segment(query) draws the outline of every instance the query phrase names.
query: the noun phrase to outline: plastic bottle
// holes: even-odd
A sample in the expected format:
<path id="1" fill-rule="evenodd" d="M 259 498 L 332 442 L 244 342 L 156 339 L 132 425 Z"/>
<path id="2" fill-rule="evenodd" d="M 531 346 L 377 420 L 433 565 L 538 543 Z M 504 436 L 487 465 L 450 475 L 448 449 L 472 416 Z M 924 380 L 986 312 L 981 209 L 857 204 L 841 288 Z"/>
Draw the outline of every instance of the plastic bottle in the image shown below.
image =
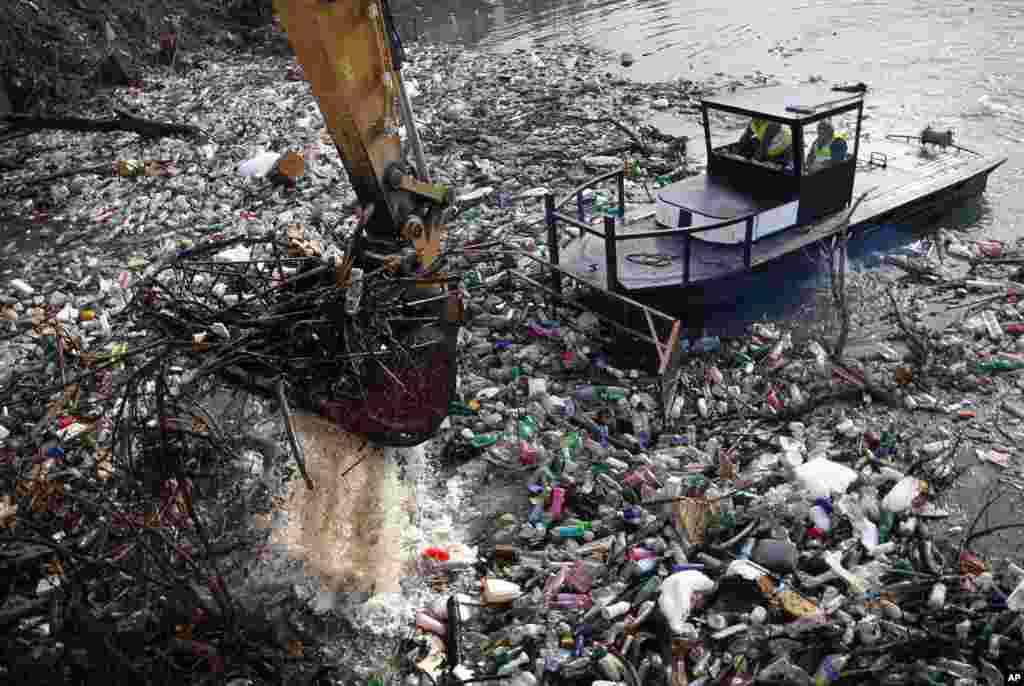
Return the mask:
<path id="1" fill-rule="evenodd" d="M 1009 595 L 1006 602 L 1009 609 L 1016 611 L 1024 611 L 1024 579 L 1023 577 L 1014 590 Z"/>
<path id="2" fill-rule="evenodd" d="M 937 611 L 943 608 L 946 602 L 947 588 L 944 583 L 939 582 L 934 585 L 930 592 L 928 600 L 928 605 L 931 610 Z"/>
<path id="3" fill-rule="evenodd" d="M 605 606 L 599 610 L 603 619 L 610 621 L 614 620 L 624 615 L 630 610 L 631 604 L 627 601 L 622 601 Z"/>
<path id="4" fill-rule="evenodd" d="M 950 674 L 958 678 L 965 679 L 977 679 L 980 675 L 980 671 L 972 665 L 959 661 L 947 658 L 938 658 L 932 663 L 932 667 L 936 670 Z"/>
<path id="5" fill-rule="evenodd" d="M 1024 368 L 1024 360 L 1014 359 L 1006 357 L 1000 357 L 998 358 L 992 358 L 980 361 L 976 363 L 975 368 L 977 372 L 990 374 L 1005 371 L 1010 371 Z"/>
<path id="6" fill-rule="evenodd" d="M 815 675 L 815 686 L 826 686 L 839 680 L 842 673 L 843 669 L 850 660 L 850 656 L 845 654 L 835 654 L 831 655 L 827 655 L 822 661 Z"/>
<path id="7" fill-rule="evenodd" d="M 827 371 L 827 365 L 828 355 L 822 346 L 816 341 L 811 341 L 807 347 L 808 351 L 815 360 L 815 366 L 818 373 L 824 375 Z"/>
<path id="8" fill-rule="evenodd" d="M 640 444 L 641 448 L 646 449 L 650 441 L 650 424 L 648 415 L 646 411 L 638 409 L 634 409 L 632 419 L 634 433 Z"/>
<path id="9" fill-rule="evenodd" d="M 564 489 L 560 487 L 552 488 L 550 512 L 552 521 L 558 521 L 561 517 L 565 493 Z"/>
<path id="10" fill-rule="evenodd" d="M 697 401 L 697 406 L 699 414 L 703 418 L 707 418 L 709 415 L 708 401 L 703 397 L 699 397 Z"/>
<path id="11" fill-rule="evenodd" d="M 883 544 L 888 542 L 895 522 L 895 514 L 886 510 L 880 512 L 878 528 L 879 540 Z M 903 520 L 908 523 L 906 535 L 910 535 L 916 527 L 916 519 Z"/>
<path id="12" fill-rule="evenodd" d="M 830 501 L 826 498 L 818 498 L 810 509 L 809 516 L 814 526 L 826 533 L 831 531 L 832 524 L 831 520 L 832 506 Z"/>
<path id="13" fill-rule="evenodd" d="M 554 596 L 548 606 L 554 609 L 573 610 L 589 610 L 593 605 L 593 600 L 589 594 L 569 594 L 561 593 Z"/>

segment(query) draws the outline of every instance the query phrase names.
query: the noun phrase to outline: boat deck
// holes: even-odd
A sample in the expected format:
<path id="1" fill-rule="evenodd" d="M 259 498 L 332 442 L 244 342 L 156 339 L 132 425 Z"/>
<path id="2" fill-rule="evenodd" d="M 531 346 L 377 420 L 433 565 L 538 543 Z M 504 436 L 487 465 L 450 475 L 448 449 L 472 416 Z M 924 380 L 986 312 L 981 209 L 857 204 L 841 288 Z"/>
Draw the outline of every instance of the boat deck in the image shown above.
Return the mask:
<path id="1" fill-rule="evenodd" d="M 851 225 L 868 224 L 924 198 L 965 183 L 978 176 L 984 177 L 1005 160 L 956 150 L 944 152 L 930 147 L 926 153 L 916 141 L 908 143 L 887 139 L 868 141 L 862 140 L 852 199 L 869 192 L 851 217 Z M 683 275 L 683 239 L 680 235 L 618 242 L 618 280 L 624 289 L 633 290 L 682 285 Z M 840 227 L 846 211 L 841 212 L 808 226 L 781 231 L 753 243 L 751 247 L 751 267 L 755 268 L 834 234 Z M 709 282 L 743 270 L 743 246 L 718 244 L 691 240 L 690 284 Z M 604 241 L 596 236 L 586 235 L 562 249 L 559 262 L 563 268 L 600 287 L 607 288 Z M 651 231 L 657 228 L 653 216 L 655 207 L 652 203 L 633 207 L 627 213 L 625 224 L 617 229 L 620 236 Z M 867 164 L 872 151 L 887 155 L 887 167 Z"/>

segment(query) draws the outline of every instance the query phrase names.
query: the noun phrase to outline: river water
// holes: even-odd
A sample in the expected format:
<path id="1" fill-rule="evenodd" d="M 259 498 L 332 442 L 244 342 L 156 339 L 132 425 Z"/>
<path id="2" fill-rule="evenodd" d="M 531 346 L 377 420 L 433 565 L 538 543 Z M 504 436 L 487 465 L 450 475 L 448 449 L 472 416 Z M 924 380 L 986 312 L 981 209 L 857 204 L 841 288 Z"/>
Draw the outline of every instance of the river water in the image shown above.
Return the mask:
<path id="1" fill-rule="evenodd" d="M 637 60 L 630 69 L 612 64 L 608 70 L 642 82 L 669 81 L 681 77 L 697 81 L 721 72 L 737 78 L 760 71 L 783 83 L 797 83 L 819 75 L 827 83 L 864 81 L 869 87 L 865 130 L 877 137 L 890 133 L 916 134 L 929 123 L 939 130 L 953 129 L 958 145 L 1008 157 L 1008 162 L 990 177 L 988 191 L 978 200 L 953 209 L 929 228 L 949 227 L 1012 241 L 1021 233 L 1024 204 L 1024 69 L 1017 36 L 1024 31 L 1024 5 L 1017 0 L 978 3 L 962 0 L 765 0 L 754 5 L 743 0 L 436 0 L 426 3 L 392 0 L 392 8 L 403 37 L 505 51 L 579 40 L 615 52 L 629 51 Z M 732 321 L 788 316 L 807 300 L 814 288 L 824 285 L 822 270 L 811 270 L 800 279 L 788 280 L 784 297 L 775 289 L 771 300 L 748 298 L 727 316 Z M 920 234 L 896 231 L 864 241 L 852 254 L 854 268 L 875 268 L 879 252 L 913 240 Z M 670 115 L 652 122 L 671 133 L 702 137 L 696 115 Z"/>

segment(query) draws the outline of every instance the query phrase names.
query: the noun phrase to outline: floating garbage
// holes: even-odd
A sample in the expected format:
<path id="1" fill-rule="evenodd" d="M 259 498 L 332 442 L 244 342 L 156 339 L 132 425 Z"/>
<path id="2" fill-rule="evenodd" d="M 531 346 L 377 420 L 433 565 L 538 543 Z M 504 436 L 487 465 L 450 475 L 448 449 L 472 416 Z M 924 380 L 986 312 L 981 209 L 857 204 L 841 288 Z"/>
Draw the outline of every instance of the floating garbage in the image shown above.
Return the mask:
<path id="1" fill-rule="evenodd" d="M 317 521 L 274 523 L 289 482 L 305 489 L 276 393 L 246 399 L 231 422 L 213 411 L 253 382 L 253 365 L 299 366 L 339 343 L 300 316 L 283 332 L 284 305 L 307 300 L 316 319 L 368 315 L 390 303 L 384 274 L 351 273 L 353 289 L 322 312 L 323 294 L 338 292 L 337 273 L 310 297 L 297 288 L 311 271 L 324 278 L 341 261 L 358 222 L 351 191 L 301 72 L 281 57 L 259 62 L 219 54 L 218 69 L 117 96 L 158 120 L 189 111 L 211 140 L 203 144 L 172 138 L 141 142 L 138 160 L 171 160 L 178 174 L 83 175 L 56 187 L 35 181 L 65 162 L 95 160 L 97 142 L 49 132 L 10 144 L 57 148 L 4 175 L 3 211 L 43 225 L 50 239 L 4 263 L 0 363 L 0 567 L 17 581 L 0 607 L 5 630 L 22 642 L 81 633 L 63 598 L 84 565 L 99 568 L 104 590 L 82 588 L 85 606 L 117 614 L 88 620 L 142 655 L 156 619 L 163 644 L 146 658 L 235 679 L 288 680 L 278 653 L 314 672 L 328 663 L 350 665 L 365 684 L 389 669 L 416 680 L 486 678 L 508 684 L 910 683 L 997 682 L 1023 668 L 1024 571 L 983 546 L 994 533 L 942 500 L 969 464 L 1015 488 L 1024 403 L 1016 375 L 1021 368 L 1018 245 L 949 240 L 971 273 L 938 259 L 936 244 L 889 263 L 905 275 L 887 300 L 881 279 L 866 285 L 853 329 L 883 326 L 884 336 L 844 356 L 833 355 L 834 338 L 761 322 L 744 337 L 700 336 L 682 345 L 679 372 L 668 379 L 607 352 L 614 335 L 584 304 L 553 305 L 547 294 L 509 279 L 510 272 L 532 274 L 525 253 L 552 254 L 542 225 L 543 195 L 567 193 L 592 173 L 623 167 L 633 131 L 647 152 L 625 184 L 629 204 L 645 202 L 643 181 L 689 173 L 663 133 L 611 105 L 606 88 L 654 108 L 683 108 L 703 92 L 745 84 L 725 77 L 704 84 L 637 84 L 604 76 L 616 56 L 577 46 L 498 54 L 412 45 L 409 65 L 427 156 L 454 150 L 434 179 L 460 189 L 446 264 L 468 317 L 459 334 L 459 390 L 442 431 L 425 444 L 431 462 L 400 466 L 437 480 L 444 502 L 424 498 L 408 519 L 423 518 L 408 544 L 416 566 L 395 590 L 374 591 L 372 553 L 377 509 L 355 507 L 351 523 L 320 507 Z M 329 539 L 358 528 L 365 557 L 346 561 L 328 582 L 305 573 L 296 556 L 237 525 L 255 515 L 272 528 Z M 246 154 L 270 147 L 313 152 L 291 186 L 270 181 L 279 153 Z M 239 657 L 224 633 L 231 622 L 275 658 Z M 967 316 L 930 330 L 924 302 L 941 298 Z M 359 631 L 321 642 L 326 660 L 315 662 L 313 646 L 342 617 Z M 351 378 L 310 367 L 298 391 Z M 350 405 L 331 408 L 331 418 L 354 421 L 364 398 L 353 385 Z M 377 370 L 370 345 L 346 362 Z M 235 376 L 236 384 L 212 384 L 213 366 Z M 553 68 L 568 52 L 576 59 L 572 74 Z M 582 213 L 593 220 L 601 203 L 596 193 Z M 257 119 L 240 142 L 236 122 Z M 544 141 L 558 141 L 559 156 L 546 155 Z"/>

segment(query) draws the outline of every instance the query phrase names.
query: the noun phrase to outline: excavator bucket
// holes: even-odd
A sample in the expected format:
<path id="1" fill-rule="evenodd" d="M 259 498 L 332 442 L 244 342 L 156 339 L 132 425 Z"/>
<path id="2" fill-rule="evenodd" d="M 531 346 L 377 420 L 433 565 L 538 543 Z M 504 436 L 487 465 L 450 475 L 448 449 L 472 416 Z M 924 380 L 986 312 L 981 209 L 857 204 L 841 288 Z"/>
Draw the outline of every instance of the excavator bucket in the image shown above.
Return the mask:
<path id="1" fill-rule="evenodd" d="M 363 209 L 363 218 L 337 282 L 345 289 L 351 268 L 364 258 L 386 260 L 404 238 L 415 246 L 421 270 L 430 266 L 440 246 L 440 227 L 434 226 L 449 198 L 447 189 L 406 173 L 399 129 L 404 114 L 407 127 L 414 132 L 410 106 L 401 85 L 400 61 L 392 51 L 402 52 L 384 0 L 274 0 L 275 11 L 312 88 Z M 319 402 L 319 413 L 333 420 L 344 430 L 361 434 L 382 445 L 414 445 L 434 434 L 445 417 L 455 389 L 457 316 L 444 301 L 443 289 L 426 282 L 413 300 L 432 301 L 439 319 L 433 324 L 394 325 L 388 347 L 404 353 L 387 364 L 367 364 L 360 373 L 366 392 L 361 396 L 337 397 Z M 349 328 L 342 317 L 335 324 L 339 332 Z M 421 294 L 430 287 L 439 295 Z"/>

